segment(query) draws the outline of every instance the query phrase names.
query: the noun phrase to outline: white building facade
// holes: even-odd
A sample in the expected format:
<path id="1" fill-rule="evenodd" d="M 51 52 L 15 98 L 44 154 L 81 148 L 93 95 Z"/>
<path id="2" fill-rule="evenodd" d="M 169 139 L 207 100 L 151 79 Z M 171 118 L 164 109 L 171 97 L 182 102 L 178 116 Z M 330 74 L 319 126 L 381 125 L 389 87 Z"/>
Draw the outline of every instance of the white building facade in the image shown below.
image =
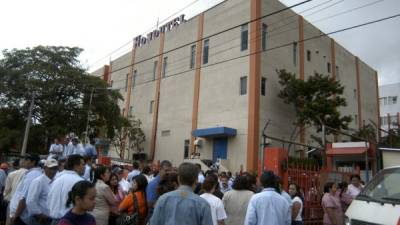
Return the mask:
<path id="1" fill-rule="evenodd" d="M 352 115 L 351 128 L 357 129 L 370 122 L 379 123 L 377 72 L 341 46 L 328 36 L 321 36 L 322 32 L 291 10 L 278 11 L 287 7 L 276 0 L 227 0 L 200 14 L 187 20 L 180 16 L 143 38 L 136 38 L 132 51 L 114 60 L 110 64 L 93 72 L 93 76 L 101 76 L 115 88 L 120 90 L 125 99 L 120 104 L 125 116 L 133 115 L 142 121 L 142 128 L 146 136 L 144 148 L 149 159 L 161 160 L 167 159 L 177 165 L 190 156 L 195 149 L 195 140 L 200 140 L 196 149 L 202 159 L 215 160 L 220 157 L 231 171 L 237 171 L 241 168 L 256 171 L 263 141 L 262 134 L 265 124 L 269 121 L 265 132 L 271 136 L 312 145 L 316 144 L 310 137 L 316 131 L 311 128 L 299 129 L 294 126 L 295 112 L 292 106 L 286 104 L 277 96 L 281 88 L 276 70 L 285 69 L 302 79 L 306 79 L 315 73 L 322 73 L 340 81 L 345 86 L 344 95 L 349 106 L 340 108 L 342 115 Z M 274 146 L 282 146 L 281 142 L 272 140 L 270 144 Z"/>
<path id="2" fill-rule="evenodd" d="M 399 101 L 400 91 L 400 83 L 393 84 L 383 85 L 379 88 L 380 111 L 381 129 L 388 131 L 391 129 L 395 129 L 399 128 L 400 118 L 400 105 Z M 382 136 L 386 136 L 388 134 L 385 132 L 381 132 Z"/>

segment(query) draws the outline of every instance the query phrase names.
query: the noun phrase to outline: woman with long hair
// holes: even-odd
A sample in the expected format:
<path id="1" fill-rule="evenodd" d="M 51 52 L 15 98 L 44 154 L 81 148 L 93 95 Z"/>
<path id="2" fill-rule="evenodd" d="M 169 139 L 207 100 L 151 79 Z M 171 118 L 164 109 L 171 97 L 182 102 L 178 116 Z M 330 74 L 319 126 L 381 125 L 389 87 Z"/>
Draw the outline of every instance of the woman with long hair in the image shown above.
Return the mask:
<path id="1" fill-rule="evenodd" d="M 293 183 L 289 185 L 289 195 L 291 196 L 292 200 L 292 225 L 302 225 L 303 223 L 302 217 L 303 209 L 303 197 L 301 193 L 300 188 L 297 184 Z"/>
<path id="2" fill-rule="evenodd" d="M 117 204 L 113 193 L 110 187 L 106 184 L 110 179 L 111 173 L 110 168 L 100 165 L 95 169 L 94 178 L 94 182 L 97 193 L 96 198 L 96 205 L 92 213 L 96 220 L 97 225 L 108 225 L 110 212 L 117 214 L 118 213 L 115 209 Z"/>
<path id="3" fill-rule="evenodd" d="M 78 181 L 72 188 L 68 195 L 68 198 L 66 206 L 69 207 L 73 203 L 73 208 L 68 212 L 64 215 L 58 223 L 58 225 L 77 225 L 75 224 L 84 225 L 96 225 L 95 218 L 87 212 L 94 209 L 96 196 L 96 190 L 93 184 L 87 181 Z"/>
<path id="4" fill-rule="evenodd" d="M 166 193 L 173 191 L 177 189 L 179 185 L 178 179 L 178 175 L 177 173 L 173 171 L 174 172 L 169 172 L 165 174 L 165 176 L 161 179 L 159 184 L 157 188 L 157 192 L 159 196 L 160 196 Z"/>
<path id="5" fill-rule="evenodd" d="M 337 188 L 336 184 L 332 182 L 329 182 L 325 184 L 324 189 L 324 193 L 321 204 L 323 208 L 324 212 L 323 223 L 325 225 L 343 225 L 344 223 L 344 216 L 341 205 L 340 201 L 336 194 Z"/>
<path id="6" fill-rule="evenodd" d="M 146 220 L 147 214 L 147 207 L 146 196 L 145 191 L 148 183 L 146 178 L 145 176 L 140 174 L 134 177 L 131 183 L 132 185 L 131 191 L 124 199 L 119 205 L 119 211 L 122 213 L 126 211 L 128 215 L 132 215 L 136 212 L 138 212 L 139 218 L 139 225 L 144 225 Z M 135 200 L 137 204 L 137 209 L 135 206 Z"/>
<path id="7" fill-rule="evenodd" d="M 109 225 L 114 225 L 119 215 L 112 213 L 118 211 L 118 207 L 120 203 L 121 203 L 125 196 L 119 183 L 119 178 L 117 174 L 116 173 L 112 173 L 110 177 L 110 179 L 107 183 L 109 186 L 114 195 L 114 196 L 116 203 L 116 204 L 111 211 L 109 221 Z"/>
<path id="8" fill-rule="evenodd" d="M 242 175 L 236 176 L 232 186 L 232 190 L 225 193 L 222 200 L 226 210 L 227 218 L 225 221 L 227 225 L 243 225 L 244 223 L 246 213 L 249 202 L 254 193 L 254 186 L 256 183 L 256 178 L 249 174 L 245 174 L 247 175 Z"/>
<path id="9" fill-rule="evenodd" d="M 338 195 L 338 197 L 340 200 L 343 212 L 346 212 L 347 209 L 351 203 L 353 199 L 348 193 L 348 183 L 344 181 L 344 182 L 339 183 L 339 190 L 337 191 Z"/>

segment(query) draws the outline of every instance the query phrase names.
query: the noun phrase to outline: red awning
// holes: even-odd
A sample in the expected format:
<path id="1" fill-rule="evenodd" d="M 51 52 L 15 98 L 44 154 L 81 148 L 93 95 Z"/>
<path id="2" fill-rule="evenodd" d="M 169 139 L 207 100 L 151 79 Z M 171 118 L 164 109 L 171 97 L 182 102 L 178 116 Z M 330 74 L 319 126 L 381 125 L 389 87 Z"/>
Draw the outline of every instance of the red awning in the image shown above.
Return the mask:
<path id="1" fill-rule="evenodd" d="M 338 148 L 328 149 L 327 151 L 327 155 L 355 155 L 364 154 L 366 153 L 368 149 L 365 147 L 348 147 L 344 148 Z"/>

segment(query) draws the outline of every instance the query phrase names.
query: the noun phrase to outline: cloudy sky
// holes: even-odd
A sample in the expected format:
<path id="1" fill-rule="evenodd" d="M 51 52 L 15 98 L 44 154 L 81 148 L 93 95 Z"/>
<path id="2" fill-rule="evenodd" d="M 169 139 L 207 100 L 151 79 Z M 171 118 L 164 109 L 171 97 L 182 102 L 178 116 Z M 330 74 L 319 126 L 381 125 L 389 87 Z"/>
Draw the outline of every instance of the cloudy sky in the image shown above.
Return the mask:
<path id="1" fill-rule="evenodd" d="M 158 18 L 161 21 L 175 14 L 175 16 L 184 13 L 188 18 L 224 0 L 147 0 L 143 1 L 135 0 L 40 0 L 2 0 L 0 4 L 0 17 L 2 32 L 0 36 L 0 49 L 22 48 L 40 45 L 53 45 L 78 46 L 85 50 L 81 57 L 81 62 L 92 70 L 99 67 L 129 50 L 132 46 L 131 39 L 139 34 L 143 34 L 156 26 Z M 386 84 L 400 82 L 400 17 L 391 20 L 333 35 L 336 41 L 359 57 L 378 71 L 380 78 L 380 84 Z M 400 13 L 400 0 L 315 0 L 294 9 L 298 13 L 317 5 L 326 2 L 323 6 L 302 13 L 308 21 L 312 22 L 324 32 L 329 32 Z M 288 6 L 300 2 L 302 0 L 280 0 Z M 331 6 L 322 10 L 326 6 Z M 181 9 L 185 9 L 178 13 Z"/>

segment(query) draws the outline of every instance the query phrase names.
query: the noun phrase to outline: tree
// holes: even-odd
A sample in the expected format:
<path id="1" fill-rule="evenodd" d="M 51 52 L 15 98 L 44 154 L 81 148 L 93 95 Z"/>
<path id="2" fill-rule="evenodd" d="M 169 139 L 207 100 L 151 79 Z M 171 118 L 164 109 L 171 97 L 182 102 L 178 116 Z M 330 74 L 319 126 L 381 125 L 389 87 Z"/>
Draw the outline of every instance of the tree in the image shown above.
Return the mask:
<path id="1" fill-rule="evenodd" d="M 105 136 L 113 139 L 115 130 L 119 124 L 115 122 L 121 115 L 117 102 L 123 98 L 117 90 L 108 90 L 108 84 L 100 78 L 89 75 L 79 62 L 78 58 L 83 49 L 74 47 L 38 46 L 33 48 L 4 50 L 3 57 L 0 61 L 0 109 L 13 109 L 19 118 L 25 118 L 34 94 L 33 126 L 36 130 L 30 134 L 29 144 L 30 150 L 38 150 L 45 147 L 41 145 L 34 146 L 32 135 L 36 135 L 40 138 L 47 137 L 50 141 L 54 137 L 72 132 L 81 135 L 85 131 L 88 111 L 91 115 L 90 126 L 99 126 L 105 128 Z M 89 104 L 91 94 L 93 97 L 92 104 Z M 14 129 L 22 134 L 20 127 Z"/>
<path id="2" fill-rule="evenodd" d="M 141 121 L 132 116 L 126 118 L 120 118 L 118 122 L 120 124 L 115 131 L 115 135 L 111 142 L 114 147 L 122 160 L 123 156 L 123 152 L 128 152 L 129 155 L 132 149 L 135 152 L 139 153 L 143 151 L 143 147 L 141 145 L 145 140 L 145 136 L 143 131 L 140 127 L 141 125 Z"/>
<path id="3" fill-rule="evenodd" d="M 352 119 L 351 116 L 341 116 L 338 108 L 347 106 L 346 99 L 342 96 L 344 88 L 339 81 L 336 81 L 328 76 L 317 74 L 310 76 L 307 80 L 303 80 L 296 78 L 295 74 L 290 73 L 285 70 L 277 70 L 282 88 L 278 96 L 283 99 L 285 103 L 294 105 L 296 115 L 296 122 L 298 126 L 309 125 L 317 127 L 317 132 L 321 132 L 323 124 L 331 128 L 348 130 L 348 126 Z M 330 134 L 335 133 L 332 129 L 327 129 L 325 134 Z"/>

